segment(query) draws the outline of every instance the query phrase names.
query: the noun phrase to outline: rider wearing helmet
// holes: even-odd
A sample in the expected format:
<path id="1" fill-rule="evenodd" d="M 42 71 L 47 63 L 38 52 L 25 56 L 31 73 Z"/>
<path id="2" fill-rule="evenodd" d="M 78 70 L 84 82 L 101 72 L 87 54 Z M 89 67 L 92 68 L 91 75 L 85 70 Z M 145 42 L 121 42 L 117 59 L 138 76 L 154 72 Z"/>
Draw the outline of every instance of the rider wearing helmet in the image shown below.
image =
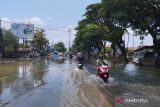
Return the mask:
<path id="1" fill-rule="evenodd" d="M 83 60 L 84 60 L 83 56 L 81 52 L 80 52 L 78 53 L 77 54 L 77 61 L 81 64 L 83 64 Z"/>
<path id="2" fill-rule="evenodd" d="M 74 58 L 73 57 L 72 53 L 70 53 L 69 56 L 70 59 Z"/>

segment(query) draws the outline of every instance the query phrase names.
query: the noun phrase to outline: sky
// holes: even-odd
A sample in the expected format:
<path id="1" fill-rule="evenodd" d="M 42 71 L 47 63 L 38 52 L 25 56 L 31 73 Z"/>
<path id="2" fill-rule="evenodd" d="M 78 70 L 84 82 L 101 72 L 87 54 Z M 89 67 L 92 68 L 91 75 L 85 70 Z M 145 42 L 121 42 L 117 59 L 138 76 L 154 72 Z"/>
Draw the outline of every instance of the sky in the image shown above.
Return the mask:
<path id="1" fill-rule="evenodd" d="M 74 40 L 76 31 L 74 29 L 77 25 L 79 20 L 81 20 L 87 6 L 87 5 L 100 2 L 102 0 L 1 0 L 0 7 L 0 19 L 4 20 L 11 23 L 8 23 L 5 22 L 2 22 L 2 27 L 9 28 L 10 28 L 10 24 L 14 22 L 20 22 L 31 23 L 35 24 L 36 27 L 39 27 L 47 29 L 62 30 L 63 28 L 63 31 L 54 31 L 46 30 L 46 37 L 49 39 L 50 43 L 64 42 L 67 48 L 68 47 L 69 35 L 69 34 L 66 29 L 65 31 L 64 29 L 69 28 L 73 29 L 71 33 L 71 42 Z M 151 38 L 152 37 L 146 37 L 144 41 L 144 44 L 148 45 L 152 45 Z M 135 36 L 136 41 L 135 39 L 134 47 L 138 46 L 140 42 L 138 37 L 136 38 Z M 133 46 L 133 42 L 132 41 L 133 39 L 131 35 L 129 39 L 130 40 L 129 44 L 129 48 Z"/>

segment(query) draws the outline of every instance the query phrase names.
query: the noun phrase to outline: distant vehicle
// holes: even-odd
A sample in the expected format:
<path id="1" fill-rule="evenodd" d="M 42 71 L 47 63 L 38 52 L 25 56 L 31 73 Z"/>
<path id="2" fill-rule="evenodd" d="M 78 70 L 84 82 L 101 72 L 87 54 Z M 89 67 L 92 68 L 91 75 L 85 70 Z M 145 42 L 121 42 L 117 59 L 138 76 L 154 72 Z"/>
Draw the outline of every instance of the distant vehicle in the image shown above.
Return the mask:
<path id="1" fill-rule="evenodd" d="M 143 56 L 147 53 L 145 52 L 141 52 L 137 53 L 133 55 L 133 59 L 132 62 L 136 64 L 142 63 L 140 61 L 140 59 L 145 57 Z"/>
<path id="2" fill-rule="evenodd" d="M 79 71 L 80 70 L 84 69 L 83 68 L 83 61 L 84 59 L 82 53 L 78 52 L 80 53 L 77 53 L 77 58 Z"/>
<path id="3" fill-rule="evenodd" d="M 151 66 L 154 66 L 155 61 L 154 54 L 156 53 L 152 52 L 142 52 L 137 55 L 134 55 L 133 60 L 134 61 L 131 61 L 137 65 Z"/>
<path id="4" fill-rule="evenodd" d="M 137 65 L 147 65 L 148 66 L 149 65 L 153 65 L 148 63 L 151 63 L 149 62 L 154 63 L 154 54 L 155 54 L 154 50 L 154 46 L 142 46 L 138 47 L 135 51 L 134 49 L 133 61 L 131 61 Z M 146 64 L 147 63 L 149 64 Z"/>
<path id="5" fill-rule="evenodd" d="M 73 57 L 72 53 L 70 53 L 69 56 L 70 59 L 74 58 Z"/>

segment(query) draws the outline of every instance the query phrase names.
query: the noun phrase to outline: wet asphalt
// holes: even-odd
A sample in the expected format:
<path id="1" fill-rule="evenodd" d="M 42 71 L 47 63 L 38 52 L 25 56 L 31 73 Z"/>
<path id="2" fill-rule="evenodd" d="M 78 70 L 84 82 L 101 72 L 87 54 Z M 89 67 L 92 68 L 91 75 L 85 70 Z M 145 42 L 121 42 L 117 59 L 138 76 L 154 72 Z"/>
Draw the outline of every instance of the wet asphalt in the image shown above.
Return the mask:
<path id="1" fill-rule="evenodd" d="M 77 68 L 77 64 L 76 61 L 72 61 L 66 60 L 65 62 L 59 63 L 56 62 L 50 59 L 42 58 L 44 59 L 29 60 L 19 61 L 5 62 L 0 64 L 0 107 L 107 107 L 112 107 L 112 105 L 108 100 L 104 93 L 104 91 L 99 88 L 101 86 L 102 89 L 104 89 L 106 85 L 101 83 L 101 79 L 96 76 L 97 75 L 87 73 L 86 68 L 81 71 Z"/>

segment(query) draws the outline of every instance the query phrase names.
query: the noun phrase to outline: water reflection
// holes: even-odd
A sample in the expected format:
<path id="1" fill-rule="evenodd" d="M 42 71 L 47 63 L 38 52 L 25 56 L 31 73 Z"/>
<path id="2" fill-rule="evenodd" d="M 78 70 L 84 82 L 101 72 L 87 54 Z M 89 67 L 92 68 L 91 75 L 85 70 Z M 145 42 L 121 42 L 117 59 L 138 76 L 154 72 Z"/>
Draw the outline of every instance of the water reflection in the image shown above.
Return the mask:
<path id="1" fill-rule="evenodd" d="M 36 60 L 28 60 L 17 62 L 13 62 L 1 63 L 0 66 L 0 103 L 3 104 L 9 103 L 9 102 L 18 97 L 30 91 L 36 87 L 37 87 L 45 83 L 44 78 L 45 74 L 46 75 L 49 63 L 50 63 L 50 61 L 45 59 L 40 59 Z"/>
<path id="2" fill-rule="evenodd" d="M 125 66 L 124 71 L 128 76 L 136 76 L 137 74 L 137 70 L 136 66 L 132 63 L 129 63 Z"/>
<path id="3" fill-rule="evenodd" d="M 160 82 L 160 74 L 159 69 L 154 68 L 150 67 L 145 67 L 137 66 L 132 63 L 129 63 L 124 66 L 113 66 L 110 71 L 111 71 L 110 74 L 110 76 L 115 78 L 117 80 L 115 81 L 121 82 L 125 81 L 125 83 L 141 83 L 147 85 L 160 85 L 159 80 Z"/>

